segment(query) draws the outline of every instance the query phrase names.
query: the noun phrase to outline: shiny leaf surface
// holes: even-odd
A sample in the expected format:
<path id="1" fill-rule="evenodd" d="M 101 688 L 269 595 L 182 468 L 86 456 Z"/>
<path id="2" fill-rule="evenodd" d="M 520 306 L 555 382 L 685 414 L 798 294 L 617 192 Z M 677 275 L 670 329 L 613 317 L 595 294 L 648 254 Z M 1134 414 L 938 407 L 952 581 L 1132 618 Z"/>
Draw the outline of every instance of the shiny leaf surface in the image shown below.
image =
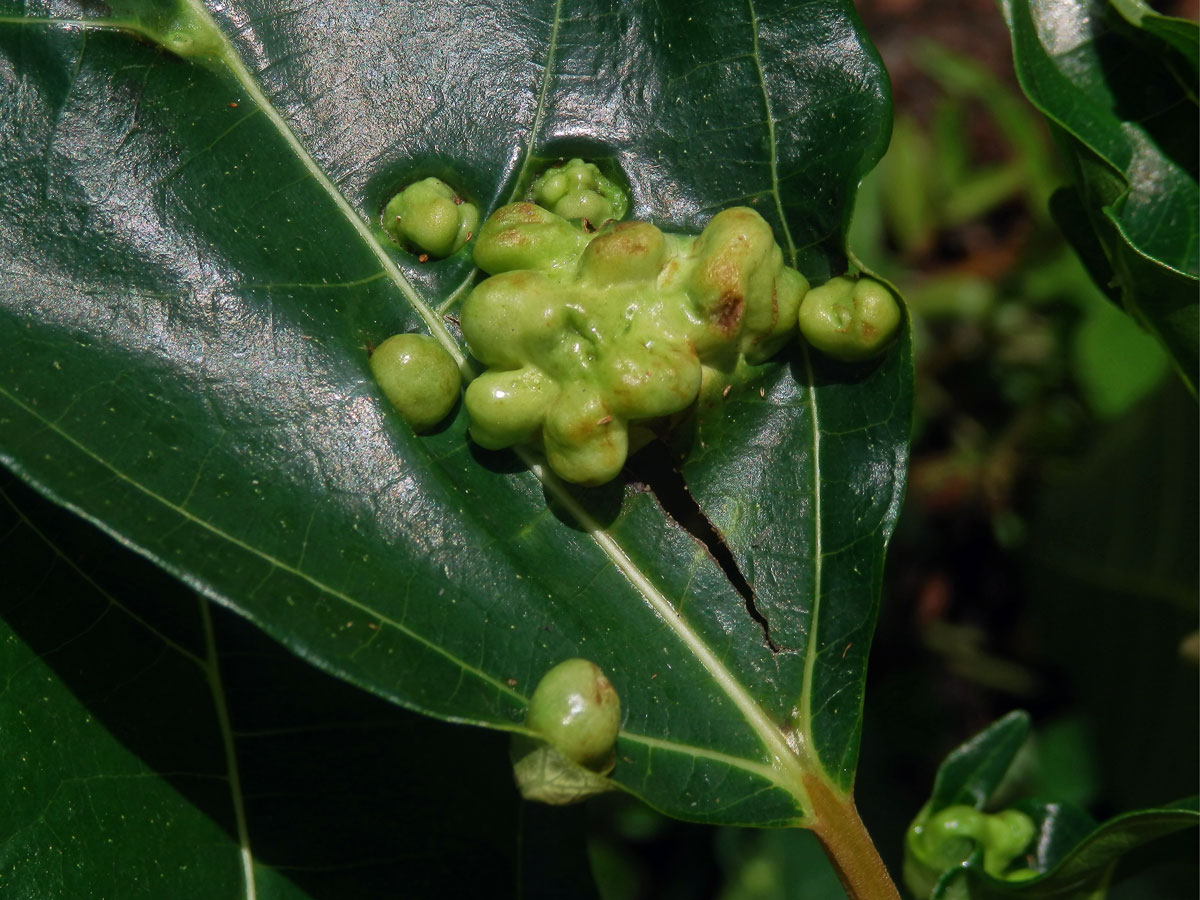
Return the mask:
<path id="1" fill-rule="evenodd" d="M 1014 802 L 1002 796 L 1030 731 L 1028 714 L 1018 711 L 1001 719 L 950 754 L 939 769 L 928 808 L 932 812 L 962 803 L 991 813 L 1003 807 L 1014 808 L 1029 816 L 1038 831 L 1025 856 L 1025 867 L 1036 873 L 1020 880 L 997 877 L 984 871 L 983 851 L 977 846 L 963 863 L 944 873 L 929 896 L 935 900 L 954 898 L 1053 897 L 1089 898 L 1107 885 L 1123 856 L 1146 844 L 1200 824 L 1200 811 L 1194 798 L 1154 808 L 1130 811 L 1099 824 L 1083 810 L 1043 797 Z"/>
<path id="2" fill-rule="evenodd" d="M 1030 100 L 1043 112 L 1067 154 L 1074 182 L 1071 195 L 1057 202 L 1060 223 L 1102 287 L 1166 346 L 1194 394 L 1198 367 L 1197 281 L 1200 271 L 1200 191 L 1197 186 L 1198 120 L 1195 76 L 1197 35 L 1196 24 L 1157 15 L 1137 0 L 1110 3 L 1100 0 L 1066 4 L 1052 0 L 1005 0 L 1018 79 Z"/>
<path id="3" fill-rule="evenodd" d="M 805 822 L 804 772 L 848 788 L 856 759 L 862 683 L 885 547 L 901 497 L 911 404 L 911 362 L 906 338 L 878 362 L 847 368 L 797 350 L 752 372 L 750 383 L 699 415 L 681 466 L 692 493 L 672 489 L 668 466 L 645 485 L 630 477 L 596 490 L 572 490 L 549 476 L 534 456 L 482 452 L 467 441 L 462 410 L 439 432 L 417 438 L 384 403 L 367 370 L 367 348 L 399 330 L 426 330 L 462 359 L 453 311 L 477 276 L 467 250 L 424 264 L 383 238 L 377 214 L 398 186 L 435 174 L 487 211 L 519 194 L 547 159 L 586 155 L 629 181 L 636 218 L 694 231 L 721 207 L 752 204 L 771 222 L 788 259 L 817 281 L 846 269 L 842 240 L 854 187 L 886 145 L 890 107 L 883 73 L 847 2 L 723 5 L 543 3 L 225 3 L 210 14 L 197 0 L 167 6 L 129 0 L 108 20 L 97 4 L 0 4 L 0 77 L 11 100 L 0 136 L 0 253 L 8 286 L 0 300 L 0 458 L 19 475 L 213 598 L 248 617 L 308 660 L 383 697 L 434 716 L 516 731 L 539 675 L 566 656 L 592 658 L 613 678 L 625 711 L 615 781 L 672 815 L 737 824 Z M 713 557 L 721 545 L 666 495 L 694 497 L 744 572 L 743 590 Z"/>
<path id="4" fill-rule="evenodd" d="M 0 895 L 18 897 L 212 898 L 241 897 L 346 900 L 392 895 L 399 883 L 421 897 L 461 897 L 463 892 L 515 897 L 518 802 L 504 763 L 504 738 L 449 725 L 407 712 L 312 668 L 240 618 L 210 604 L 112 540 L 3 475 L 0 481 L 0 559 L 8 576 L 0 608 L 0 786 L 7 800 L 0 812 Z"/>

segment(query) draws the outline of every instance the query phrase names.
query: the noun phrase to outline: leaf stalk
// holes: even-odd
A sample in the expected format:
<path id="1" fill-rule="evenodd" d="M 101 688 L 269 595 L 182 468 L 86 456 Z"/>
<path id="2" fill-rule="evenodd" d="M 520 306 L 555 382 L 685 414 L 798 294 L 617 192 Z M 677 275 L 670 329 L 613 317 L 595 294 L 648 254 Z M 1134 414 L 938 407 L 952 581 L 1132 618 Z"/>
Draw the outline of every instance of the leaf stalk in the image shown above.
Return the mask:
<path id="1" fill-rule="evenodd" d="M 811 828 L 820 841 L 851 900 L 900 900 L 900 895 L 857 811 L 852 795 L 839 796 L 825 781 L 814 775 L 804 775 L 804 784 L 811 805 L 813 817 Z"/>

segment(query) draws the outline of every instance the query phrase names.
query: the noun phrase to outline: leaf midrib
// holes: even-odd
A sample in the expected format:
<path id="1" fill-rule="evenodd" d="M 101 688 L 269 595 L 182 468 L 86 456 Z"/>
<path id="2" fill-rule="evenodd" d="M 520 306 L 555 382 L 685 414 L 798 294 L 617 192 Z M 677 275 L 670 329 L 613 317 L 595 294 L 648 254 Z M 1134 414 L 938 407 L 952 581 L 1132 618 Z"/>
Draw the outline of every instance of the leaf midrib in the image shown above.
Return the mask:
<path id="1" fill-rule="evenodd" d="M 626 554 L 617 541 L 582 508 L 562 483 L 528 450 L 518 447 L 517 454 L 540 483 L 571 513 L 610 560 L 626 576 L 651 607 L 676 634 L 738 708 L 764 745 L 774 769 L 790 773 L 783 785 L 802 802 L 806 796 L 802 784 L 803 769 L 795 748 L 789 746 L 781 730 L 771 722 L 762 708 L 698 635 L 675 611 L 672 603 Z M 229 69 L 281 132 L 289 146 L 332 198 L 362 238 L 381 261 L 406 298 L 426 320 L 436 320 L 435 337 L 449 348 L 463 367 L 466 361 L 454 339 L 417 293 L 336 186 L 321 169 L 257 85 L 230 42 L 221 31 L 227 49 L 225 61 Z M 516 190 L 528 166 L 550 86 L 563 0 L 555 0 L 548 52 L 538 92 L 538 103 Z M 189 5 L 216 25 L 198 0 L 187 0 Z M 787 240 L 793 259 L 795 254 L 789 233 Z M 773 185 L 778 200 L 778 182 Z"/>
<path id="2" fill-rule="evenodd" d="M 528 450 L 516 447 L 518 456 L 552 496 L 569 510 L 615 567 L 625 575 L 654 612 L 666 623 L 739 710 L 762 743 L 773 782 L 793 796 L 807 810 L 807 793 L 802 783 L 806 772 L 821 772 L 805 730 L 783 732 L 735 676 L 723 664 L 699 634 L 677 613 L 671 602 L 625 552 L 621 545 L 582 508 L 563 484 Z M 184 0 L 184 4 L 218 34 L 223 45 L 222 62 L 283 138 L 300 163 L 328 195 L 438 341 L 451 353 L 468 379 L 474 375 L 462 351 L 433 308 L 426 304 L 389 254 L 268 99 L 226 35 L 199 0 Z M 306 582 L 318 590 L 392 626 L 498 690 L 524 702 L 525 698 L 421 635 L 330 586 L 186 511 L 120 470 L 0 386 L 0 394 L 136 490 L 208 532 Z M 551 74 L 552 58 L 548 58 L 539 93 L 538 114 L 542 112 Z M 806 657 L 804 699 L 810 694 L 812 643 Z M 104 20 L 71 22 L 86 27 L 111 28 L 115 25 Z M 557 30 L 563 0 L 556 0 L 553 30 Z M 536 134 L 531 134 L 522 171 L 528 164 Z M 747 759 L 749 769 L 762 775 L 762 764 Z M 785 237 L 792 260 L 796 252 L 789 233 Z M 815 425 L 816 405 L 810 378 L 810 397 Z M 819 594 L 817 590 L 813 602 L 814 627 Z M 778 181 L 774 181 L 772 190 L 779 203 Z M 819 437 L 814 430 L 814 454 Z M 772 153 L 776 142 L 771 131 Z M 764 98 L 769 102 L 763 81 Z"/>
<path id="3" fill-rule="evenodd" d="M 821 436 L 816 383 L 810 351 L 806 342 L 800 342 L 807 381 L 806 388 L 812 435 L 811 460 L 813 505 L 812 509 L 813 533 L 812 590 L 809 625 L 796 724 L 797 730 L 804 740 L 811 740 L 813 720 L 812 713 L 813 684 L 818 653 L 818 627 L 823 585 L 822 496 L 820 477 Z M 762 92 L 769 146 L 769 168 L 772 194 L 783 233 L 784 245 L 789 265 L 796 267 L 798 252 L 783 207 L 777 164 L 778 152 L 773 108 L 759 49 L 758 34 L 759 21 L 754 0 L 747 0 L 752 38 L 752 56 L 759 85 Z M 810 750 L 810 757 L 821 769 L 815 747 Z"/>

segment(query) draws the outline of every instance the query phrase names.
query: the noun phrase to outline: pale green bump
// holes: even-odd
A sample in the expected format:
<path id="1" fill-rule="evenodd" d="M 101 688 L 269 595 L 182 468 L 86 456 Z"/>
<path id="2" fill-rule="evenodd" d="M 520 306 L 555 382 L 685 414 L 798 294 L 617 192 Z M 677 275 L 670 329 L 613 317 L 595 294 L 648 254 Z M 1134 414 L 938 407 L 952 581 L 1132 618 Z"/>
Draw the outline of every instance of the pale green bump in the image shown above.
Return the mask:
<path id="1" fill-rule="evenodd" d="M 1006 809 L 987 816 L 986 823 L 986 831 L 983 837 L 985 871 L 995 876 L 999 876 L 1009 867 L 1010 863 L 1022 854 L 1032 841 L 1036 833 L 1036 827 L 1029 816 L 1016 809 Z"/>
<path id="2" fill-rule="evenodd" d="M 905 842 L 904 879 L 909 888 L 916 896 L 928 896 L 944 872 L 962 866 L 978 849 L 982 851 L 984 872 L 994 877 L 1019 880 L 1037 875 L 1024 867 L 1009 874 L 1008 869 L 1024 854 L 1036 835 L 1036 826 L 1031 818 L 1018 810 L 1008 809 L 991 815 L 965 805 L 952 805 L 932 814 L 923 809 L 908 829 Z"/>
<path id="3" fill-rule="evenodd" d="M 479 228 L 479 214 L 476 206 L 460 198 L 449 185 L 437 178 L 429 177 L 408 186 L 389 201 L 383 212 L 383 227 L 397 243 L 416 252 L 439 258 L 447 257 L 461 249 Z"/>
<path id="4" fill-rule="evenodd" d="M 898 302 L 889 289 L 872 278 L 836 277 L 806 294 L 800 306 L 798 321 L 801 334 L 813 346 L 832 357 L 845 362 L 855 362 L 870 359 L 881 354 L 896 335 L 901 323 L 902 315 Z"/>
<path id="5" fill-rule="evenodd" d="M 798 327 L 798 313 L 803 300 L 809 289 L 808 280 L 794 268 L 782 266 L 772 286 L 770 315 L 756 313 L 754 318 L 747 318 L 747 333 L 742 342 L 742 349 L 748 362 L 754 364 L 767 360 L 794 338 Z"/>
<path id="6" fill-rule="evenodd" d="M 619 223 L 611 229 L 597 235 L 589 242 L 580 259 L 580 281 L 586 284 L 604 286 L 651 280 L 657 277 L 665 261 L 667 245 L 663 233 L 652 224 L 641 222 Z"/>
<path id="7" fill-rule="evenodd" d="M 736 207 L 722 212 L 713 218 L 697 238 L 691 252 L 691 269 L 684 285 L 699 325 L 692 341 L 702 357 L 711 352 L 736 350 L 745 334 L 747 320 L 755 324 L 751 327 L 769 331 L 773 318 L 770 313 L 773 283 L 782 267 L 782 255 L 765 220 L 755 211 L 745 207 Z"/>
<path id="8" fill-rule="evenodd" d="M 461 373 L 450 354 L 433 338 L 418 334 L 398 334 L 387 339 L 374 350 L 369 361 L 372 372 L 388 400 L 414 430 L 419 433 L 431 430 L 447 416 L 457 401 L 461 385 Z"/>
<path id="9" fill-rule="evenodd" d="M 547 411 L 559 393 L 558 385 L 547 374 L 532 366 L 516 370 L 489 370 L 471 382 L 464 393 L 464 404 L 471 420 L 469 429 L 472 439 L 482 447 L 494 450 L 532 441 L 541 429 Z"/>
<path id="10" fill-rule="evenodd" d="M 596 664 L 586 659 L 574 658 L 562 661 L 544 674 L 530 699 L 525 725 L 568 759 L 593 772 L 604 773 L 611 771 L 615 763 L 615 747 L 621 716 L 619 696 L 610 681 Z"/>
<path id="11" fill-rule="evenodd" d="M 183 58 L 217 58 L 224 52 L 223 40 L 219 32 L 206 22 L 198 21 L 191 17 L 181 17 L 172 23 L 172 27 L 162 37 L 161 43 L 167 49 Z"/>
<path id="12" fill-rule="evenodd" d="M 562 166 L 550 168 L 534 182 L 530 189 L 530 195 L 535 203 L 568 220 L 587 220 L 592 226 L 598 226 L 609 220 L 620 220 L 628 210 L 628 196 L 624 190 L 602 174 L 597 166 L 576 158 Z"/>
<path id="13" fill-rule="evenodd" d="M 115 19 L 128 21 L 133 29 L 173 53 L 184 58 L 218 58 L 226 52 L 226 45 L 222 34 L 209 17 L 182 0 L 110 0 L 108 5 Z"/>
<path id="14" fill-rule="evenodd" d="M 552 210 L 557 203 L 563 199 L 571 188 L 570 180 L 561 168 L 553 168 L 548 170 L 535 182 L 531 189 L 531 194 L 535 202 L 540 206 Z"/>
<path id="15" fill-rule="evenodd" d="M 505 272 L 484 280 L 466 298 L 460 312 L 460 326 L 472 354 L 488 366 L 499 368 L 520 368 L 528 362 L 543 360 L 563 339 L 568 323 L 567 311 L 560 295 L 561 289 L 540 272 L 519 270 Z"/>
<path id="16" fill-rule="evenodd" d="M 546 271 L 565 270 L 573 273 L 579 257 L 588 243 L 588 236 L 558 215 L 532 203 L 514 203 L 500 208 L 484 222 L 473 252 L 476 266 L 492 275 L 514 270 L 530 269 Z"/>
<path id="17" fill-rule="evenodd" d="M 648 345 L 633 344 L 605 358 L 607 392 L 611 399 L 614 411 L 621 416 L 632 419 L 654 418 L 671 415 L 688 407 L 698 397 L 701 381 L 701 363 L 689 345 L 665 341 Z"/>
<path id="18" fill-rule="evenodd" d="M 565 385 L 547 414 L 543 434 L 546 456 L 553 470 L 569 482 L 592 486 L 602 484 L 615 478 L 623 467 L 628 451 L 628 430 L 625 421 L 617 417 L 598 388 L 582 380 Z"/>

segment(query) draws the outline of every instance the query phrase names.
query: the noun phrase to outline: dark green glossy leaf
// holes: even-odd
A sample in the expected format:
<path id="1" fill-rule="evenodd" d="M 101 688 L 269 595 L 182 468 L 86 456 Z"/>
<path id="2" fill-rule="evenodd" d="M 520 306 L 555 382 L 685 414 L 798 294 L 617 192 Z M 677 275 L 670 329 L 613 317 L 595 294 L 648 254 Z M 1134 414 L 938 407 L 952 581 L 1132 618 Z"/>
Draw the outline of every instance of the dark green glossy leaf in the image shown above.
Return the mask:
<path id="1" fill-rule="evenodd" d="M 1023 804 L 1022 808 L 1033 815 L 1040 828 L 1029 862 L 1043 874 L 1025 881 L 1005 881 L 982 873 L 982 853 L 975 853 L 961 870 L 948 874 L 931 895 L 931 899 L 1028 897 L 1033 898 L 1092 898 L 1107 885 L 1123 856 L 1144 845 L 1185 829 L 1195 828 L 1200 822 L 1196 801 L 1192 798 L 1169 806 L 1126 813 L 1097 825 L 1081 812 L 1062 808 L 1055 804 Z"/>
<path id="2" fill-rule="evenodd" d="M 0 501 L 0 558 L 7 576 L 0 602 L 0 788 L 0 894 L 6 897 L 291 898 L 346 900 L 393 896 L 400 884 L 421 897 L 517 896 L 515 865 L 518 803 L 504 759 L 504 739 L 416 716 L 317 671 L 240 619 L 202 600 L 123 547 L 4 476 Z"/>
<path id="3" fill-rule="evenodd" d="M 1014 759 L 1028 737 L 1030 726 L 1029 715 L 1021 711 L 1014 711 L 996 722 L 952 752 L 938 769 L 929 805 L 934 810 L 961 804 L 983 809 L 1004 780 Z"/>
<path id="4" fill-rule="evenodd" d="M 1010 805 L 1029 816 L 1036 827 L 1035 837 L 1027 851 L 1024 867 L 1038 874 L 1010 881 L 984 872 L 983 850 L 979 846 L 961 865 L 945 872 L 932 889 L 931 900 L 958 898 L 1040 897 L 1089 898 L 1108 884 L 1117 865 L 1127 853 L 1160 838 L 1200 824 L 1200 816 L 1195 797 L 1180 802 L 1121 814 L 1099 825 L 1084 810 L 1059 802 L 1031 798 Z M 1029 734 L 1029 715 L 1018 711 L 1003 718 L 950 754 L 939 769 L 927 811 L 934 812 L 959 804 L 994 812 L 1005 801 L 1000 797 Z"/>
<path id="5" fill-rule="evenodd" d="M 1065 151 L 1072 170 L 1074 198 L 1070 206 L 1084 213 L 1089 236 L 1082 235 L 1079 215 L 1063 222 L 1069 238 L 1080 247 L 1101 287 L 1117 293 L 1127 311 L 1164 343 L 1194 393 L 1198 368 L 1197 279 L 1200 272 L 1200 196 L 1197 186 L 1198 123 L 1195 78 L 1196 26 L 1154 15 L 1132 0 L 1118 4 L 1122 14 L 1102 0 L 1066 5 L 1045 0 L 1009 0 L 1006 5 L 1018 78 L 1029 99 L 1045 114 Z M 1188 43 L 1185 32 L 1190 34 L 1191 54 L 1180 48 Z"/>
<path id="6" fill-rule="evenodd" d="M 7 283 L 0 304 L 0 458 L 20 475 L 213 598 L 241 612 L 312 662 L 384 697 L 434 716 L 519 731 L 527 696 L 544 670 L 569 655 L 593 658 L 617 684 L 625 713 L 615 780 L 674 816 L 744 824 L 797 823 L 808 813 L 799 775 L 811 770 L 846 788 L 854 771 L 864 667 L 878 599 L 883 550 L 899 507 L 909 426 L 911 362 L 904 339 L 879 364 L 844 368 L 795 350 L 726 401 L 724 417 L 705 410 L 683 466 L 694 497 L 725 538 L 754 595 L 747 600 L 701 543 L 631 480 L 587 492 L 565 488 L 530 458 L 480 452 L 467 441 L 462 411 L 436 435 L 417 438 L 384 404 L 368 373 L 366 347 L 400 330 L 429 330 L 459 355 L 453 310 L 476 276 L 468 250 L 425 265 L 382 240 L 375 219 L 391 192 L 414 176 L 440 174 L 487 211 L 517 194 L 545 158 L 582 153 L 628 179 L 637 217 L 693 231 L 723 206 L 753 204 L 771 221 L 788 257 L 816 280 L 846 269 L 842 240 L 855 184 L 881 153 L 890 124 L 886 79 L 847 2 L 681 5 L 550 2 L 221 4 L 213 30 L 197 0 L 179 3 L 218 55 L 185 60 L 153 44 L 175 28 L 138 18 L 146 3 L 119 4 L 134 33 L 107 30 L 96 7 L 0 4 L 0 71 L 13 113 L 0 134 L 0 253 Z M 784 733 L 803 735 L 799 760 Z"/>

